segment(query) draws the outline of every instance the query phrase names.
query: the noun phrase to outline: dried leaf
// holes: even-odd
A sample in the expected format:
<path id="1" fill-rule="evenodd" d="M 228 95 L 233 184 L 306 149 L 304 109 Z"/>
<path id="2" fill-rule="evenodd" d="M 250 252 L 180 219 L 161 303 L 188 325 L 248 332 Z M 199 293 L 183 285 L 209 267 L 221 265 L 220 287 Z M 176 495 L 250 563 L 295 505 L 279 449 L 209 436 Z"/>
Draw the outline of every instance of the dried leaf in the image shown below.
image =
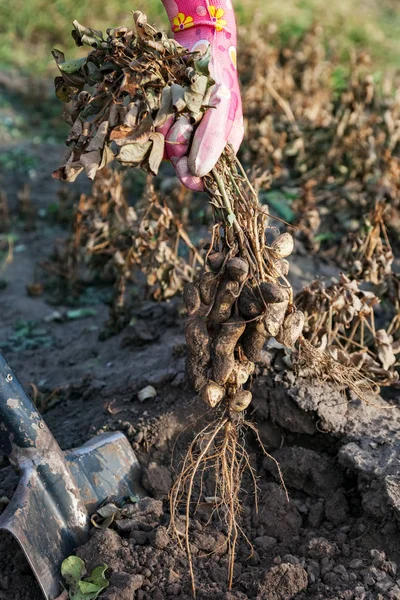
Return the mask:
<path id="1" fill-rule="evenodd" d="M 108 127 L 109 125 L 108 121 L 103 121 L 99 126 L 96 133 L 90 142 L 87 148 L 87 153 L 95 150 L 100 150 L 103 148 L 108 131 Z"/>
<path id="2" fill-rule="evenodd" d="M 114 153 L 110 146 L 109 147 L 106 143 L 103 150 L 102 159 L 98 169 L 99 170 L 103 169 L 106 165 L 112 162 L 115 158 L 115 157 Z"/>
<path id="3" fill-rule="evenodd" d="M 138 81 L 137 75 L 130 69 L 124 69 L 124 78 L 120 90 L 122 92 L 127 92 L 133 99 L 141 84 Z"/>
<path id="4" fill-rule="evenodd" d="M 54 79 L 55 91 L 56 95 L 58 99 L 62 102 L 67 103 L 71 101 L 73 93 L 73 90 L 68 86 L 63 77 L 59 76 Z"/>
<path id="5" fill-rule="evenodd" d="M 131 128 L 133 130 L 134 127 L 136 127 L 139 114 L 140 107 L 140 103 L 133 103 L 133 105 L 130 105 L 129 109 L 125 117 L 124 122 L 124 126 Z"/>
<path id="6" fill-rule="evenodd" d="M 56 64 L 58 65 L 65 62 L 65 56 L 63 52 L 57 49 L 53 49 L 51 52 L 52 55 L 55 60 Z"/>
<path id="7" fill-rule="evenodd" d="M 171 87 L 171 98 L 173 110 L 178 113 L 182 112 L 186 108 L 185 93 L 185 88 L 178 84 L 173 83 Z"/>
<path id="8" fill-rule="evenodd" d="M 100 163 L 102 158 L 100 150 L 95 150 L 90 152 L 86 152 L 81 155 L 80 162 L 84 169 L 86 174 L 90 180 L 93 180 L 99 168 Z"/>
<path id="9" fill-rule="evenodd" d="M 165 124 L 169 117 L 173 115 L 172 102 L 172 95 L 170 86 L 163 87 L 161 98 L 161 105 L 154 120 L 154 127 L 160 127 Z"/>
<path id="10" fill-rule="evenodd" d="M 152 148 L 148 160 L 150 171 L 155 175 L 157 175 L 160 165 L 163 159 L 165 146 L 165 138 L 163 134 L 156 132 L 151 133 L 149 138 L 152 142 Z"/>
<path id="11" fill-rule="evenodd" d="M 203 103 L 204 96 L 207 88 L 208 80 L 207 76 L 201 75 L 195 80 L 185 92 L 184 97 L 186 104 L 188 108 L 192 113 L 196 113 L 200 112 L 201 107 Z"/>
<path id="12" fill-rule="evenodd" d="M 117 158 L 121 163 L 126 164 L 133 166 L 139 165 L 146 157 L 151 147 L 152 142 L 148 141 L 142 144 L 140 143 L 133 143 L 124 145 L 121 149 Z"/>

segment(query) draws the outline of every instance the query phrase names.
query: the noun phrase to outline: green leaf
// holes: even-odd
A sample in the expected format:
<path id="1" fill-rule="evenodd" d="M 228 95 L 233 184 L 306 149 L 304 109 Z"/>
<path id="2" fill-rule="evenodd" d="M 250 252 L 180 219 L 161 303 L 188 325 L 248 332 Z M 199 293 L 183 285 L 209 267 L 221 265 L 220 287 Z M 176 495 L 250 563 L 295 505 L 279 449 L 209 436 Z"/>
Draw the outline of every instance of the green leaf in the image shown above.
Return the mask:
<path id="1" fill-rule="evenodd" d="M 261 198 L 267 203 L 271 210 L 270 211 L 272 218 L 274 215 L 274 213 L 279 217 L 283 219 L 289 223 L 293 222 L 295 216 L 293 211 L 290 206 L 292 202 L 293 198 L 287 196 L 283 193 L 276 190 L 272 190 L 260 195 Z"/>
<path id="2" fill-rule="evenodd" d="M 74 29 L 72 32 L 72 36 L 79 47 L 85 44 L 94 47 L 99 47 L 103 40 L 103 35 L 101 31 L 95 30 L 81 25 L 76 19 L 73 23 Z"/>
<path id="3" fill-rule="evenodd" d="M 99 595 L 110 583 L 104 575 L 108 567 L 105 563 L 95 568 L 87 578 L 81 579 L 86 570 L 84 561 L 76 556 L 71 556 L 63 561 L 61 568 L 61 572 L 69 588 L 69 596 L 70 600 L 95 600 Z"/>
<path id="4" fill-rule="evenodd" d="M 318 242 L 322 242 L 331 240 L 336 238 L 337 236 L 337 234 L 332 232 L 322 232 L 314 236 L 314 240 Z"/>
<path id="5" fill-rule="evenodd" d="M 68 585 L 72 588 L 72 591 L 75 591 L 78 585 L 78 583 L 84 574 L 86 570 L 84 561 L 80 558 L 76 556 L 70 556 L 62 562 L 61 569 L 61 573 L 63 577 L 66 581 Z"/>
<path id="6" fill-rule="evenodd" d="M 75 72 L 81 69 L 81 67 L 85 64 L 86 60 L 86 57 L 82 57 L 84 58 L 70 60 L 65 62 L 61 63 L 58 64 L 60 70 L 65 73 L 70 74 Z"/>
<path id="7" fill-rule="evenodd" d="M 105 577 L 105 573 L 108 567 L 105 563 L 95 568 L 87 579 L 87 580 L 95 585 L 99 588 L 103 589 L 109 585 L 107 578 Z"/>
<path id="8" fill-rule="evenodd" d="M 86 595 L 94 593 L 99 592 L 99 587 L 94 584 L 87 581 L 79 581 L 79 588 L 82 593 Z"/>

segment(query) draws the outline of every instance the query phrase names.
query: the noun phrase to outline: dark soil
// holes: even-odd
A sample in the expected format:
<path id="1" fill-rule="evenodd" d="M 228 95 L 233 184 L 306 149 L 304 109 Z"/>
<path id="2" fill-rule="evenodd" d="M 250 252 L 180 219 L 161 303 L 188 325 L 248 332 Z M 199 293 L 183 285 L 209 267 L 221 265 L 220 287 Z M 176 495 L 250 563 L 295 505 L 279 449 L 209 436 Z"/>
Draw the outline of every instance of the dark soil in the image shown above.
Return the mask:
<path id="1" fill-rule="evenodd" d="M 250 480 L 244 479 L 241 527 L 254 548 L 253 552 L 244 538 L 239 542 L 233 590 L 227 591 L 226 526 L 221 515 L 212 515 L 212 504 L 204 499 L 214 494 L 212 476 L 206 477 L 203 498 L 190 527 L 198 599 L 316 600 L 375 600 L 400 599 L 400 580 L 396 578 L 400 549 L 398 525 L 400 498 L 399 459 L 400 443 L 398 414 L 380 399 L 374 401 L 387 408 L 375 408 L 328 386 L 317 385 L 292 373 L 290 358 L 282 349 L 267 347 L 254 386 L 253 420 L 267 449 L 279 461 L 290 498 L 288 503 L 273 462 L 263 455 L 252 433 L 247 435 L 247 447 L 258 476 L 259 504 L 257 513 Z M 184 384 L 184 344 L 181 300 L 160 304 L 141 302 L 135 308 L 132 322 L 118 335 L 98 341 L 109 311 L 104 302 L 92 303 L 97 315 L 75 320 L 64 318 L 68 305 L 50 305 L 47 292 L 39 297 L 28 297 L 25 286 L 33 282 L 37 262 L 48 257 L 56 236 L 66 234 L 44 219 L 31 231 L 24 231 L 24 223 L 14 222 L 20 247 L 1 279 L 5 282 L 0 291 L 0 347 L 38 405 L 62 449 L 78 446 L 101 431 L 120 430 L 127 435 L 143 466 L 143 484 L 149 496 L 126 508 L 124 516 L 106 530 L 92 529 L 90 540 L 76 552 L 86 561 L 89 570 L 102 562 L 109 566 L 110 587 L 101 596 L 110 600 L 191 598 L 187 554 L 168 533 L 169 511 L 167 494 L 176 469 L 193 434 L 204 418 L 204 408 Z M 0 600 L 38 600 L 42 597 L 26 563 L 10 538 L 2 538 L 0 549 Z M 291 281 L 296 285 L 319 274 L 330 274 L 333 268 L 295 255 Z M 1 459 L 0 496 L 3 508 L 19 480 L 5 459 Z M 15 338 L 15 323 L 33 321 L 43 332 L 28 329 L 21 338 Z M 157 397 L 140 403 L 137 393 L 149 384 L 157 390 Z M 35 188 L 32 198 L 33 205 L 44 207 L 46 194 Z M 10 205 L 16 205 L 13 188 L 9 187 Z M 46 164 L 46 172 L 51 172 L 55 155 Z"/>

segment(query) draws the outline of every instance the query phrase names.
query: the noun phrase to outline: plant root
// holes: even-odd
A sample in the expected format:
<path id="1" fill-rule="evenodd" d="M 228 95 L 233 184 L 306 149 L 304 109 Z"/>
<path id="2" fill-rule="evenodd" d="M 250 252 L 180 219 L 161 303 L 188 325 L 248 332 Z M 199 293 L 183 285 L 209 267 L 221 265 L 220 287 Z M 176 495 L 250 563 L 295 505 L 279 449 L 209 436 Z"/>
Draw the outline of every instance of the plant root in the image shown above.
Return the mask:
<path id="1" fill-rule="evenodd" d="M 256 474 L 245 446 L 245 433 L 247 429 L 252 430 L 264 454 L 276 463 L 282 485 L 288 498 L 287 492 L 279 465 L 275 459 L 268 453 L 261 440 L 254 424 L 246 420 L 243 412 L 233 413 L 227 406 L 217 419 L 206 425 L 194 438 L 184 458 L 180 471 L 170 492 L 170 531 L 177 539 L 181 547 L 186 549 L 189 565 L 193 597 L 196 597 L 196 586 L 190 542 L 190 520 L 195 515 L 202 498 L 204 473 L 213 469 L 215 477 L 215 486 L 213 514 L 217 513 L 224 519 L 227 529 L 228 572 L 227 577 L 228 589 L 232 588 L 237 541 L 240 535 L 244 537 L 250 548 L 250 557 L 253 553 L 253 546 L 239 524 L 242 508 L 240 498 L 243 476 L 246 470 L 252 479 L 256 510 L 258 510 L 258 490 Z M 177 523 L 180 511 L 184 511 L 185 519 L 184 547 L 181 539 L 181 534 Z"/>

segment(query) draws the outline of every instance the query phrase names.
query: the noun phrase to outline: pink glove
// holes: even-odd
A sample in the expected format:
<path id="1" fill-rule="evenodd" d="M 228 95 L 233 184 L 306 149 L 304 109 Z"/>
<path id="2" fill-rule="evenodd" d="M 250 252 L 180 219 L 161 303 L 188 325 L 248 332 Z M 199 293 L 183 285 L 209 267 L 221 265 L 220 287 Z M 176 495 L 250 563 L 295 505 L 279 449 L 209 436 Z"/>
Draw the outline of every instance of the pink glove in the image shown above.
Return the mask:
<path id="1" fill-rule="evenodd" d="M 211 0 L 212 4 L 207 0 L 163 0 L 176 40 L 183 46 L 193 51 L 197 50 L 203 52 L 211 45 L 210 73 L 216 83 L 212 92 L 210 104 L 216 107 L 208 109 L 198 127 L 190 146 L 193 128 L 186 117 L 180 117 L 174 122 L 166 123 L 161 130 L 166 136 L 166 152 L 175 168 L 177 175 L 183 184 L 192 190 L 202 190 L 204 186 L 200 178 L 210 172 L 217 162 L 227 143 L 231 144 L 237 152 L 243 138 L 243 125 L 242 106 L 236 64 L 236 47 L 237 41 L 235 17 L 231 0 Z"/>

